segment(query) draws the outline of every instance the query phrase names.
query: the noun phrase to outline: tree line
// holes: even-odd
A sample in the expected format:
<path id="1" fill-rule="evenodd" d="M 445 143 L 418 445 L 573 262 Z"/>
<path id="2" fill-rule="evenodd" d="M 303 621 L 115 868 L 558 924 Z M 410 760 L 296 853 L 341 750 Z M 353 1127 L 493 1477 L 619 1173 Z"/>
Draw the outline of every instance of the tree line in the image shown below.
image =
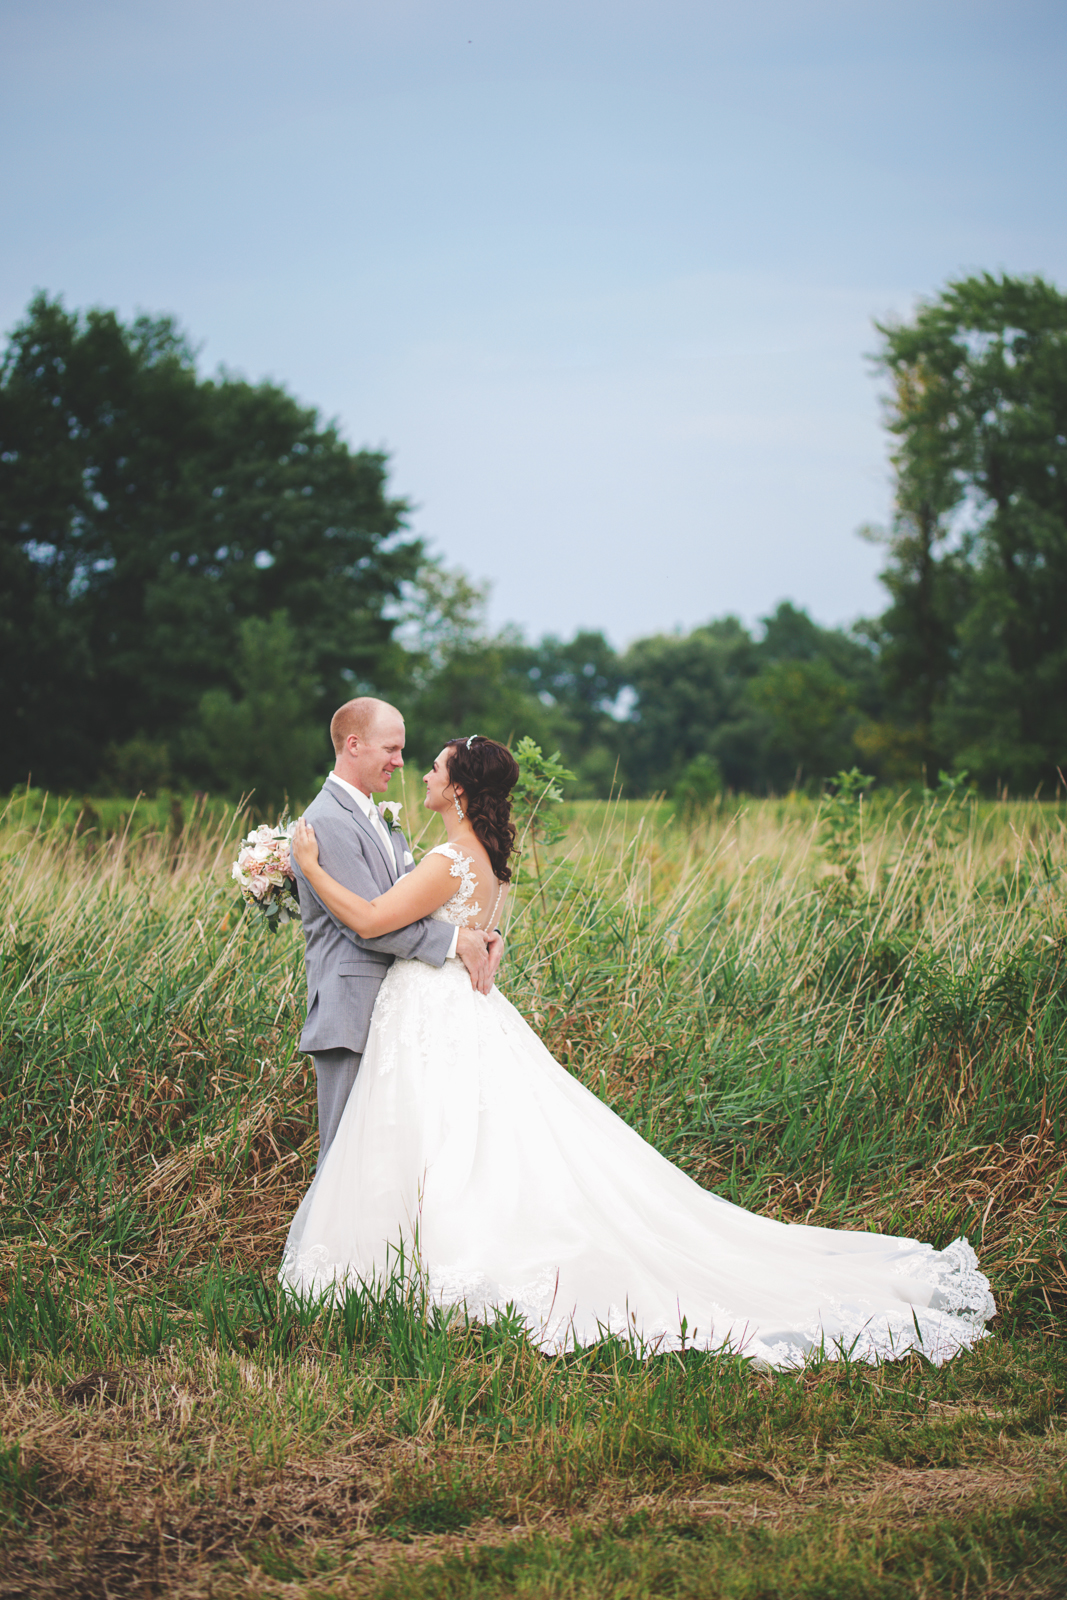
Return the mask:
<path id="1" fill-rule="evenodd" d="M 1067 297 L 1043 279 L 977 276 L 949 284 L 905 322 L 877 325 L 896 495 L 890 527 L 864 532 L 884 545 L 885 612 L 848 629 L 822 627 L 787 601 L 752 630 L 733 617 L 639 639 L 620 652 L 598 631 L 528 640 L 516 629 L 489 629 L 484 589 L 431 557 L 407 528 L 407 504 L 389 494 L 385 456 L 348 447 L 332 426 L 277 385 L 199 375 L 190 343 L 170 317 L 124 321 L 107 309 L 78 313 L 41 294 L 9 337 L 0 370 L 0 784 L 128 794 L 170 787 L 255 795 L 264 806 L 310 794 L 331 761 L 325 728 L 334 705 L 356 693 L 380 693 L 405 709 L 412 755 L 426 761 L 444 736 L 474 730 L 505 739 L 530 735 L 572 767 L 578 794 L 673 792 L 700 801 L 724 787 L 763 794 L 812 785 L 855 763 L 889 783 L 965 769 L 982 787 L 1054 791 L 1067 758 Z"/>

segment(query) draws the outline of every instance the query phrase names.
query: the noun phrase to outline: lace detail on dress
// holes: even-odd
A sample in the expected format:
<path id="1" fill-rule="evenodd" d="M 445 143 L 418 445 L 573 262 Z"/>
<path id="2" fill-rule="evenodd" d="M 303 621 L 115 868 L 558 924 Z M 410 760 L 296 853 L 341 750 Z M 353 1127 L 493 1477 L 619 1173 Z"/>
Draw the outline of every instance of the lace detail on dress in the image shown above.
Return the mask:
<path id="1" fill-rule="evenodd" d="M 474 856 L 466 856 L 453 845 L 434 845 L 434 850 L 429 851 L 430 856 L 448 856 L 451 862 L 450 871 L 452 876 L 462 881 L 451 899 L 429 915 L 435 922 L 450 922 L 459 928 L 468 928 L 482 913 L 482 906 L 470 898 L 479 884 L 474 872 Z M 496 898 L 496 907 L 492 910 L 495 918 L 505 886 L 501 884 L 501 891 Z"/>
<path id="2" fill-rule="evenodd" d="M 646 1352 L 678 1351 L 690 1347 L 726 1350 L 741 1355 L 761 1369 L 799 1369 L 812 1360 L 845 1358 L 873 1365 L 901 1359 L 914 1349 L 939 1366 L 988 1336 L 984 1324 L 997 1313 L 989 1285 L 966 1238 L 958 1238 L 940 1253 L 924 1245 L 922 1267 L 913 1256 L 896 1269 L 901 1275 L 936 1287 L 931 1305 L 879 1310 L 839 1301 L 826 1307 L 820 1320 L 762 1339 L 751 1326 L 740 1325 L 724 1306 L 714 1305 L 711 1327 L 694 1326 L 690 1316 L 684 1334 L 680 1328 L 686 1307 L 680 1299 L 677 1320 L 637 1324 L 630 1308 L 611 1302 L 597 1322 L 597 1332 L 634 1342 Z M 469 1317 L 491 1323 L 507 1305 L 521 1316 L 533 1341 L 544 1354 L 563 1354 L 589 1341 L 590 1329 L 577 1330 L 565 1306 L 560 1304 L 558 1273 L 546 1269 L 537 1280 L 523 1285 L 490 1282 L 484 1274 L 437 1266 L 429 1272 L 429 1293 L 435 1304 L 460 1308 Z"/>
<path id="3" fill-rule="evenodd" d="M 393 962 L 382 983 L 375 1003 L 374 1022 L 378 1032 L 377 1073 L 382 1076 L 392 1073 L 406 1057 L 429 1058 L 439 1049 L 442 1020 L 453 1002 L 464 997 L 470 989 L 470 980 L 461 961 L 449 960 L 437 969 L 416 961 L 399 958 Z M 434 1008 L 419 1004 L 421 985 L 432 985 Z"/>
<path id="4" fill-rule="evenodd" d="M 976 1254 L 964 1235 L 955 1240 L 940 1253 L 928 1245 L 917 1246 L 916 1253 L 904 1257 L 894 1270 L 899 1274 L 931 1286 L 934 1291 L 929 1302 L 931 1307 L 956 1317 L 963 1317 L 982 1324 L 997 1313 L 987 1277 L 980 1270 Z"/>
<path id="5" fill-rule="evenodd" d="M 459 889 L 446 903 L 431 914 L 432 920 L 444 921 L 462 927 L 468 927 L 472 920 L 479 916 L 482 908 L 478 902 L 470 903 L 477 884 L 476 876 L 472 869 L 473 857 L 464 855 L 453 845 L 447 843 L 434 847 L 428 854 L 442 854 L 451 861 L 450 875 L 461 880 Z"/>
<path id="6" fill-rule="evenodd" d="M 610 1301 L 598 1316 L 576 1318 L 561 1292 L 559 1270 L 547 1266 L 531 1281 L 510 1282 L 464 1265 L 420 1263 L 416 1244 L 411 1255 L 413 1270 L 432 1303 L 489 1325 L 506 1311 L 523 1322 L 533 1344 L 545 1355 L 562 1355 L 607 1335 L 629 1342 L 642 1354 L 699 1348 L 740 1354 L 760 1369 L 794 1370 L 821 1359 L 846 1359 L 871 1365 L 899 1360 L 915 1349 L 939 1366 L 988 1336 L 983 1322 L 996 1313 L 988 1283 L 975 1265 L 971 1270 L 983 1309 L 955 1313 L 919 1305 L 877 1310 L 837 1302 L 825 1308 L 820 1319 L 764 1336 L 720 1305 L 710 1306 L 711 1326 L 694 1326 L 690 1317 L 683 1332 L 684 1302 L 679 1298 L 675 1319 L 639 1320 L 630 1306 Z M 327 1252 L 315 1246 L 306 1251 L 288 1251 L 279 1276 L 303 1295 L 334 1299 L 355 1279 L 329 1261 Z M 965 1239 L 957 1239 L 942 1252 L 929 1251 L 930 1281 L 940 1284 L 955 1276 L 961 1259 L 974 1256 Z"/>

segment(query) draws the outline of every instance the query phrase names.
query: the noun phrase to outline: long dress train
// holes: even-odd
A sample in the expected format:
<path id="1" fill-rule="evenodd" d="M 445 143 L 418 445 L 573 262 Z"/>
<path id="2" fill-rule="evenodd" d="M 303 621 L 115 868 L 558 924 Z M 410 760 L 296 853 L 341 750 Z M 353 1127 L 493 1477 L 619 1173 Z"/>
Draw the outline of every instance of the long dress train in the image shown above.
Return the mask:
<path id="1" fill-rule="evenodd" d="M 362 1064 L 337 1134 L 292 1223 L 280 1271 L 281 1283 L 301 1294 L 330 1294 L 346 1282 L 382 1280 L 395 1264 L 397 1245 L 418 1262 L 432 1299 L 486 1320 L 510 1303 L 546 1354 L 590 1343 L 608 1331 L 659 1349 L 728 1348 L 773 1367 L 797 1366 L 814 1350 L 871 1362 L 899 1358 L 915 1347 L 938 1364 L 977 1342 L 995 1311 L 989 1284 L 965 1238 L 940 1251 L 906 1238 L 782 1223 L 752 1214 L 705 1190 L 677 1169 L 567 1072 L 499 990 L 480 996 L 457 959 L 438 968 L 397 959 L 382 983 Z M 435 917 L 464 925 L 477 914 L 470 861 L 451 846 L 440 846 L 461 885 Z"/>

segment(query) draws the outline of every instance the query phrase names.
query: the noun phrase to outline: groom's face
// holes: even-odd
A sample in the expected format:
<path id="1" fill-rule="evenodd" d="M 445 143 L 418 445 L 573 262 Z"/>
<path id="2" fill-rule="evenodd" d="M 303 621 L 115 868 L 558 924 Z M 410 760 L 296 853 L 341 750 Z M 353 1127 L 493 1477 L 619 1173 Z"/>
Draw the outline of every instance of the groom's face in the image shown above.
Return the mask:
<path id="1" fill-rule="evenodd" d="M 405 742 L 405 728 L 403 720 L 396 713 L 382 713 L 371 727 L 366 740 L 352 741 L 349 747 L 352 752 L 356 786 L 368 794 L 385 791 L 394 772 L 403 767 L 403 750 Z"/>

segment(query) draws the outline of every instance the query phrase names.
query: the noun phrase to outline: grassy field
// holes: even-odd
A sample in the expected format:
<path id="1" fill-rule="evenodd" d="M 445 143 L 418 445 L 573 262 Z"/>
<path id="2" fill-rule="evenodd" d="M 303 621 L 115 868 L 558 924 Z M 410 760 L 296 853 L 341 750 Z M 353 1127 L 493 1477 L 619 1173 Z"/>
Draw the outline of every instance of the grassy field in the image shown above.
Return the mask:
<path id="1" fill-rule="evenodd" d="M 314 1084 L 296 1046 L 304 996 L 299 929 L 265 934 L 240 916 L 227 872 L 234 850 L 232 814 L 159 808 L 111 835 L 101 809 L 79 828 L 35 797 L 11 803 L 0 825 L 2 916 L 0 1163 L 0 1595 L 603 1597 L 1053 1596 L 1067 1594 L 1065 1139 L 1067 1128 L 1067 812 L 1052 806 L 962 803 L 948 793 L 937 799 L 731 802 L 686 821 L 653 804 L 568 806 L 566 838 L 512 907 L 504 988 L 571 1070 L 697 1180 L 769 1216 L 917 1235 L 940 1245 L 966 1232 L 992 1279 L 1001 1315 L 979 1349 L 939 1370 L 917 1357 L 877 1370 L 838 1361 L 775 1377 L 701 1352 L 642 1361 L 618 1343 L 547 1361 L 510 1328 L 448 1325 L 410 1293 L 357 1296 L 318 1318 L 279 1299 L 272 1283 L 285 1231 L 314 1162 Z"/>

